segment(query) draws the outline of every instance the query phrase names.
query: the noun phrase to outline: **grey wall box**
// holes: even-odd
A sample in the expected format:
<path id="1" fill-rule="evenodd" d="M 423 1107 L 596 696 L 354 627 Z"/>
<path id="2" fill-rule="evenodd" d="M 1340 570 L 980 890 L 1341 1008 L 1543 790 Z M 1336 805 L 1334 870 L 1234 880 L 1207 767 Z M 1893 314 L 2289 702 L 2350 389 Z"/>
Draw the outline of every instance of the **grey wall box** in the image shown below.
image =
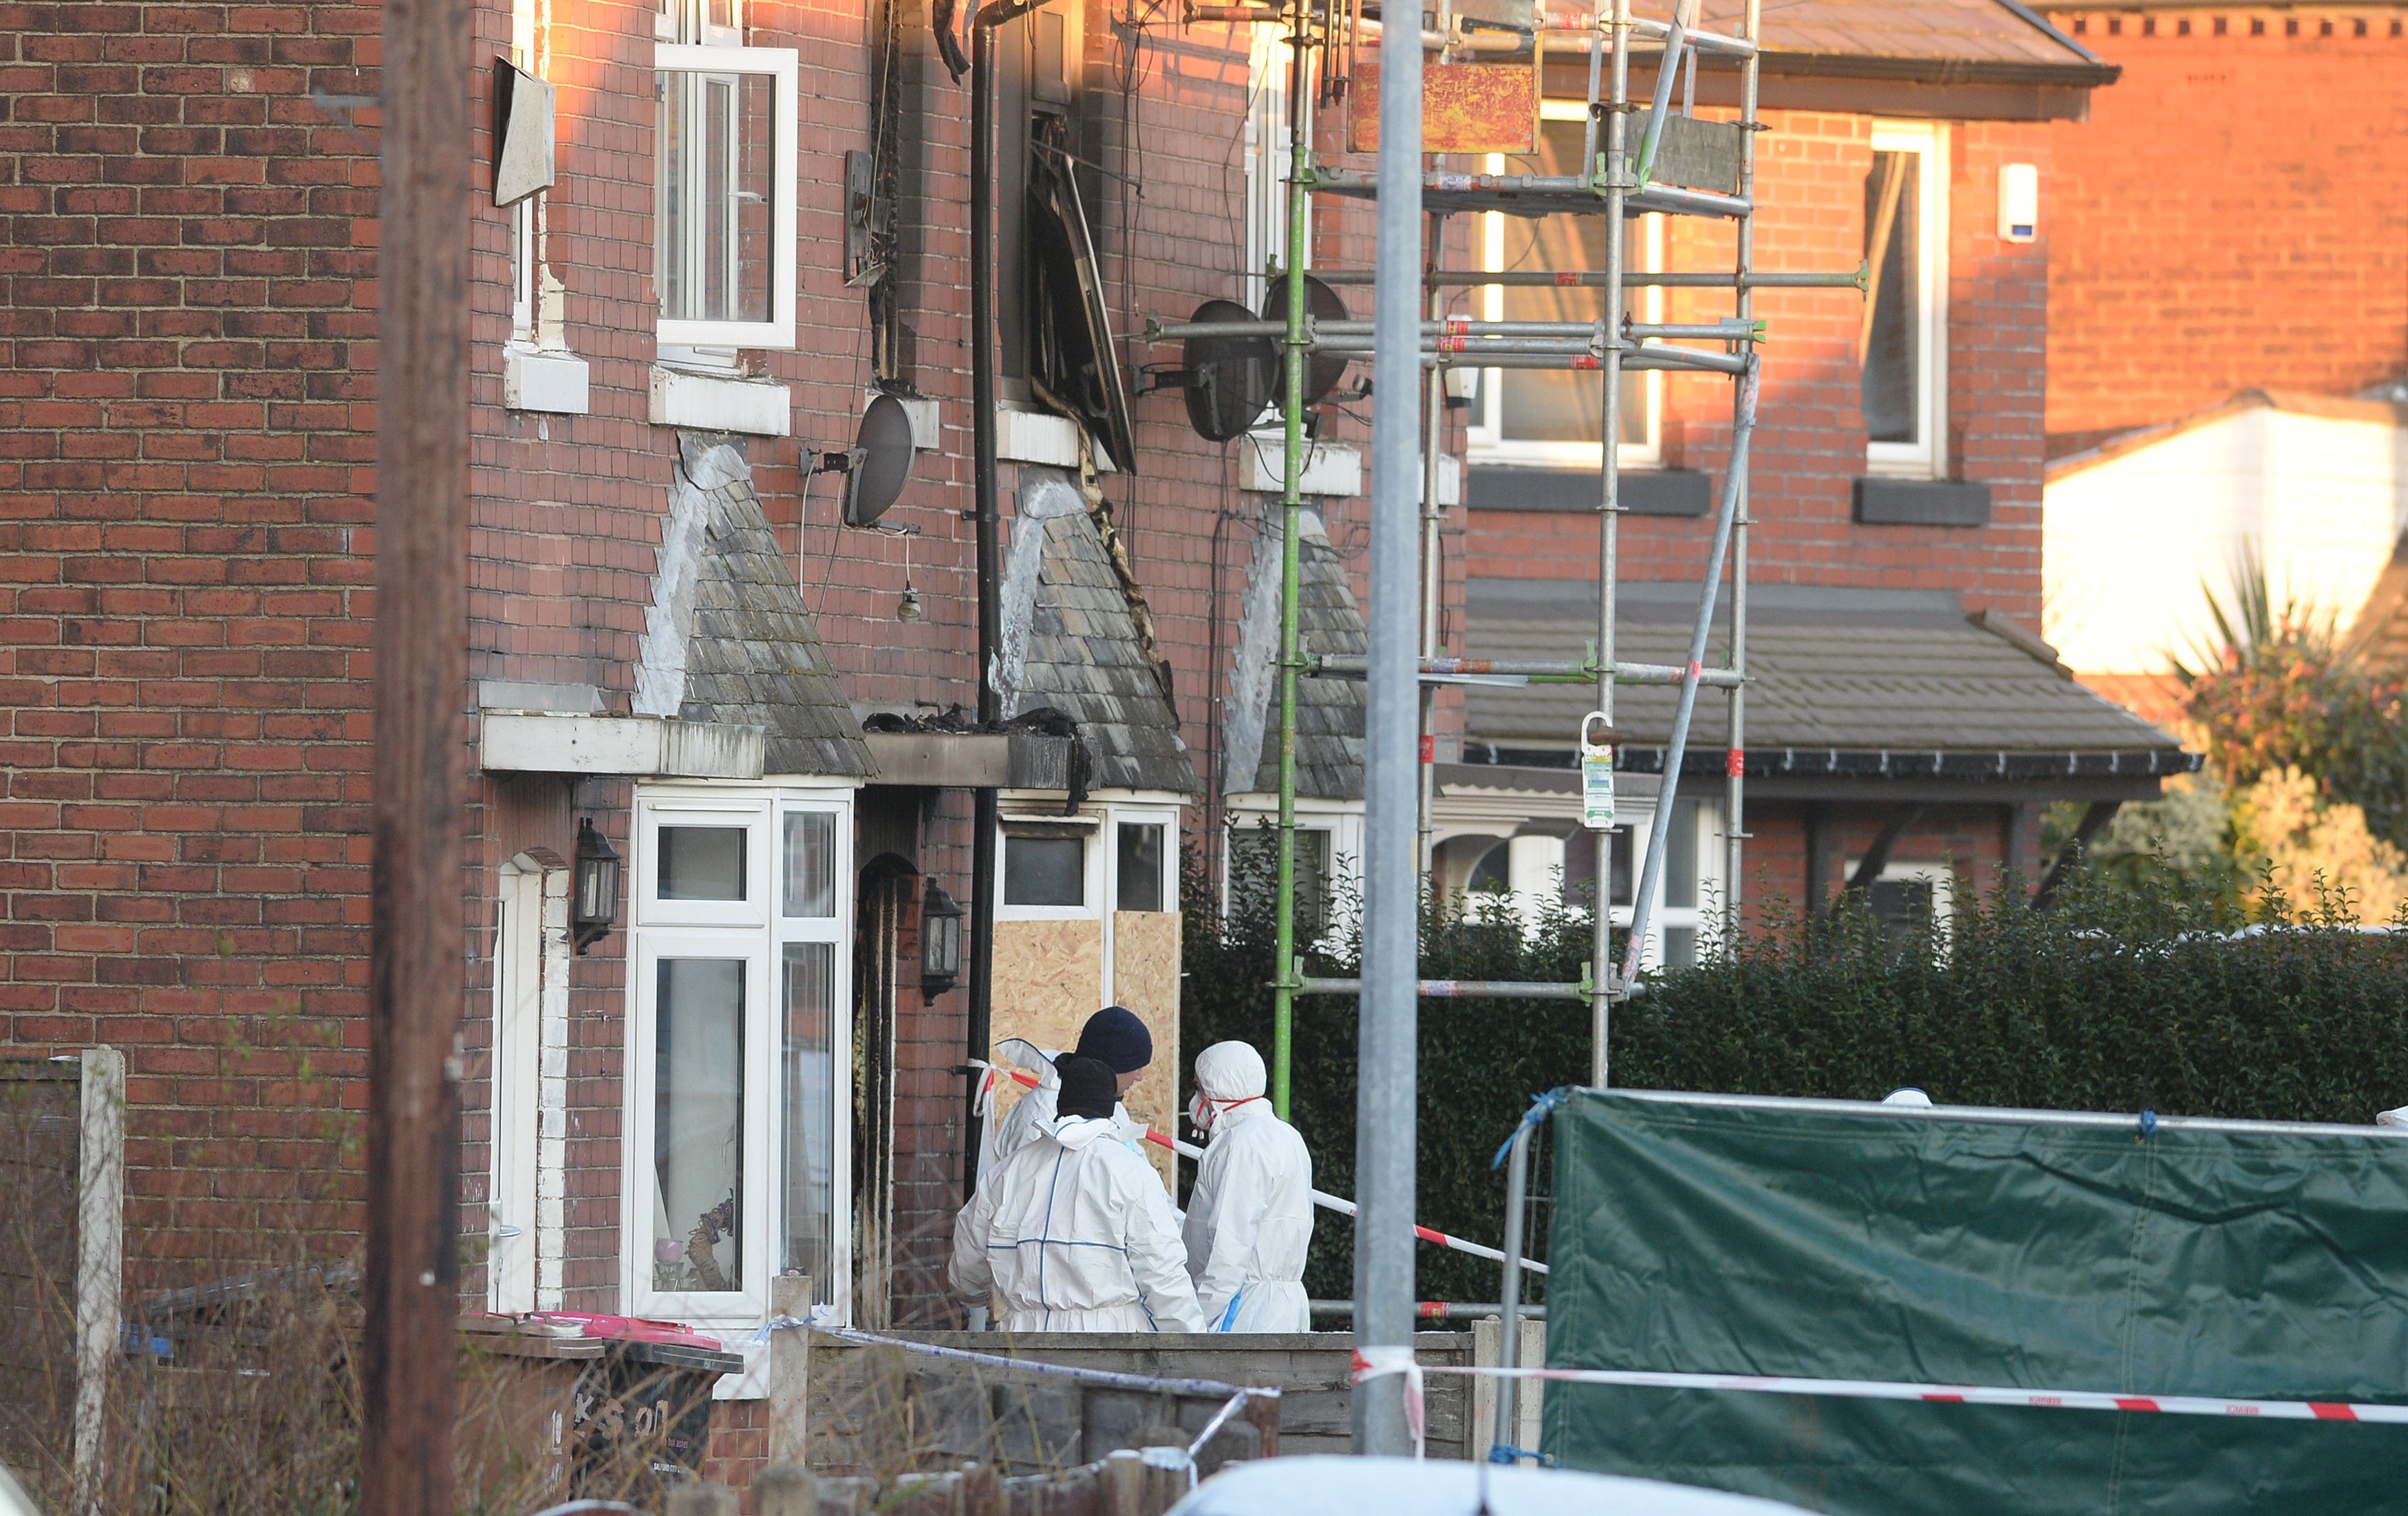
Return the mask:
<path id="1" fill-rule="evenodd" d="M 1600 485 L 1596 470 L 1476 465 L 1468 470 L 1467 505 L 1472 509 L 1504 509 L 1595 514 L 1598 508 Z M 1699 470 L 1628 470 L 1621 475 L 1619 501 L 1629 514 L 1682 518 L 1704 517 L 1713 507 L 1713 477 Z"/>
<path id="2" fill-rule="evenodd" d="M 494 199 L 497 206 L 509 206 L 554 184 L 555 141 L 555 87 L 497 57 L 494 64 Z"/>
<path id="3" fill-rule="evenodd" d="M 1854 482 L 1853 515 L 1856 523 L 1968 527 L 1985 527 L 1990 518 L 1991 486 L 1980 481 L 1947 481 L 1858 478 Z"/>

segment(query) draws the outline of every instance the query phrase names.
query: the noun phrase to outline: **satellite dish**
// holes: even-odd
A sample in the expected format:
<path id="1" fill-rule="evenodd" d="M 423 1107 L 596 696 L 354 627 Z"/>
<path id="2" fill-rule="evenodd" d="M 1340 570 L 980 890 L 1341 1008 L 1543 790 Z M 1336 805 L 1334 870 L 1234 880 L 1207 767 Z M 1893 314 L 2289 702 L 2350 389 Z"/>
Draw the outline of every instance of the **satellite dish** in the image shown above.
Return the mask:
<path id="1" fill-rule="evenodd" d="M 894 504 L 910 479 L 915 451 L 910 415 L 904 405 L 894 395 L 882 393 L 872 399 L 861 421 L 845 476 L 843 521 L 849 526 L 868 526 Z"/>
<path id="2" fill-rule="evenodd" d="M 1309 408 L 1338 387 L 1349 361 L 1340 355 L 1314 354 L 1307 361 L 1304 403 Z M 1333 287 L 1308 274 L 1304 278 L 1307 313 L 1317 321 L 1344 321 L 1350 315 L 1342 298 Z M 1288 319 L 1287 280 L 1284 276 L 1272 277 L 1262 320 L 1284 323 Z M 1283 394 L 1275 393 L 1273 399 L 1283 400 Z"/>
<path id="3" fill-rule="evenodd" d="M 1185 373 L 1185 404 L 1191 426 L 1209 442 L 1226 442 L 1244 434 L 1274 400 L 1281 372 L 1276 340 L 1267 336 L 1207 336 L 1188 338 L 1182 347 L 1182 366 Z M 1198 307 L 1190 319 L 1195 323 L 1251 322 L 1255 319 L 1250 310 L 1235 302 L 1214 298 Z"/>

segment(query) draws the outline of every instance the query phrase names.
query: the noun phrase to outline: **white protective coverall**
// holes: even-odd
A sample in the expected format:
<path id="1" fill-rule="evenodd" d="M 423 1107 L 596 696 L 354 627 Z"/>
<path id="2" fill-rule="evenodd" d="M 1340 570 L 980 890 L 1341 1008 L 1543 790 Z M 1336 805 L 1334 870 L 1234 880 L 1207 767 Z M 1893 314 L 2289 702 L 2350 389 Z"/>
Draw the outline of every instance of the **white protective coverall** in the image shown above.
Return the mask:
<path id="1" fill-rule="evenodd" d="M 1311 1158 L 1299 1135 L 1261 1098 L 1267 1080 L 1261 1057 L 1250 1045 L 1232 1042 L 1212 1046 L 1197 1058 L 1198 1108 L 1211 1115 L 1209 1146 L 1198 1166 L 1183 1226 L 1189 1269 L 1210 1330 L 1230 1332 L 1309 1332 L 1310 1307 L 1301 1278 L 1312 1228 Z"/>
<path id="2" fill-rule="evenodd" d="M 980 1183 L 984 1184 L 984 1176 L 1016 1151 L 1044 1135 L 1056 1122 L 1060 1079 L 1054 1061 L 1068 1054 L 1062 1051 L 1042 1051 L 1023 1039 L 1012 1039 L 997 1046 L 996 1057 L 1013 1063 L 1037 1076 L 1038 1087 L 1026 1089 L 998 1123 L 992 1142 L 982 1146 L 980 1164 Z M 1131 1117 L 1123 1103 L 1115 1102 L 1112 1120 L 1122 1138 L 1141 1141 L 1147 1127 Z"/>
<path id="3" fill-rule="evenodd" d="M 1068 1116 L 991 1170 L 957 1220 L 949 1278 L 957 1294 L 976 1305 L 998 1298 L 1003 1330 L 1093 1332 L 1201 1332 L 1205 1326 L 1181 1255 L 1180 1239 L 1155 1170 L 1120 1137 L 1110 1120 Z"/>

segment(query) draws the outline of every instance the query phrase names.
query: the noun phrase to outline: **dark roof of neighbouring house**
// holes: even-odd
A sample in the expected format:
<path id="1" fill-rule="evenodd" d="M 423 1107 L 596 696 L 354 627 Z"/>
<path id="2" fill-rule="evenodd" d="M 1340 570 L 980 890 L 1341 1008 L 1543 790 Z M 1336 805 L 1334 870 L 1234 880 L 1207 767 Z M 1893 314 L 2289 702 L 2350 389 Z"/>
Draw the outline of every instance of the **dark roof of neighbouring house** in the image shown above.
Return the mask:
<path id="1" fill-rule="evenodd" d="M 2186 772 L 2196 764 L 2173 737 L 2079 685 L 2035 636 L 1991 613 L 1967 617 L 1954 593 L 1762 584 L 1750 588 L 1746 746 L 1750 773 L 1922 774 L 1968 779 Z M 1595 581 L 1472 579 L 1468 594 L 1468 654 L 1482 658 L 1581 658 L 1595 634 Z M 1581 717 L 1594 706 L 1594 688 L 1584 685 L 1473 686 L 1467 691 L 1467 752 L 1486 751 L 1502 763 L 1569 762 Z M 1620 587 L 1617 656 L 1625 663 L 1684 663 L 1699 587 L 1684 583 L 1641 583 Z M 1677 698 L 1671 687 L 1620 686 L 1615 714 L 1627 766 L 1660 768 Z M 1691 763 L 1721 770 L 1727 726 L 1726 697 L 1709 689 L 1698 697 L 1689 747 Z M 1719 623 L 1709 647 L 1709 665 L 1725 657 L 1726 637 Z"/>
<path id="2" fill-rule="evenodd" d="M 1201 788 L 1166 690 L 1164 673 L 1140 636 L 1130 591 L 1115 569 L 1095 520 L 1082 508 L 1036 517 L 1025 511 L 1014 519 L 1015 533 L 1037 524 L 1045 535 L 1018 663 L 1003 679 L 1015 692 L 1011 715 L 1049 706 L 1073 718 L 1091 763 L 1091 787 L 1193 794 Z M 1073 486 L 1059 482 L 1052 487 L 1075 493 Z M 1008 626 L 1007 650 L 1015 642 Z"/>
<path id="3" fill-rule="evenodd" d="M 780 551 L 740 452 L 724 438 L 683 432 L 673 469 L 672 491 L 686 492 L 701 510 L 699 540 L 691 545 L 691 583 L 678 587 L 676 614 L 683 636 L 683 684 L 677 715 L 683 721 L 759 726 L 766 731 L 764 771 L 769 775 L 816 775 L 867 778 L 877 772 L 859 726 L 803 603 L 793 565 Z"/>
<path id="4" fill-rule="evenodd" d="M 1306 677 L 1297 681 L 1297 793 L 1303 797 L 1331 800 L 1363 799 L 1367 688 L 1360 680 Z M 1323 532 L 1308 522 L 1298 536 L 1300 565 L 1297 626 L 1301 649 L 1307 656 L 1362 655 L 1369 650 L 1366 629 L 1344 563 Z M 1263 724 L 1265 738 L 1254 786 L 1258 794 L 1278 791 L 1278 684 L 1270 681 L 1269 708 Z"/>

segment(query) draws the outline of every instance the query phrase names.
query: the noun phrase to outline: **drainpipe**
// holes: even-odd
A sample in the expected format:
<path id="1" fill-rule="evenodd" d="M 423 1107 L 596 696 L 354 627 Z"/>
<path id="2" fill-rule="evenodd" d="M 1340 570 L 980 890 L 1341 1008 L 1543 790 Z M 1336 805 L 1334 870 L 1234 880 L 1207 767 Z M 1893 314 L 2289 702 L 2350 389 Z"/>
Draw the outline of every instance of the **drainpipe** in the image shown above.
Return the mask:
<path id="1" fill-rule="evenodd" d="M 1037 0 L 992 0 L 973 15 L 971 56 L 970 268 L 975 557 L 978 599 L 977 712 L 982 726 L 1002 719 L 993 669 L 1001 637 L 996 413 L 996 326 L 993 283 L 996 262 L 995 207 L 995 29 L 1032 8 Z M 993 938 L 996 916 L 997 790 L 987 786 L 975 791 L 973 817 L 971 951 L 967 1042 L 968 1058 L 983 1062 L 991 1054 Z M 975 1189 L 980 1153 L 980 1129 L 966 1111 L 964 1196 Z"/>

